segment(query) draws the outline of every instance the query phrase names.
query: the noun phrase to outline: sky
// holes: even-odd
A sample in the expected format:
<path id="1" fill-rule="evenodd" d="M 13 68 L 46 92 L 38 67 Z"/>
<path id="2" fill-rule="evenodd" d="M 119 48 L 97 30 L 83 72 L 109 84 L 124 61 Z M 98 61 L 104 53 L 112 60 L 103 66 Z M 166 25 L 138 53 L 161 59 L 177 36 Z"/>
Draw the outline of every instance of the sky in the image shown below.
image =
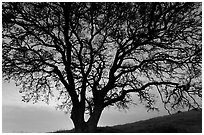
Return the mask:
<path id="1" fill-rule="evenodd" d="M 24 132 L 29 133 L 48 132 L 60 130 L 71 129 L 73 128 L 73 124 L 70 118 L 69 114 L 66 114 L 61 111 L 56 110 L 53 105 L 48 106 L 48 105 L 40 103 L 38 104 L 34 104 L 21 102 L 21 96 L 19 92 L 18 92 L 20 88 L 15 86 L 14 82 L 9 83 L 1 81 L 2 83 L 1 91 L 2 99 L 2 133 L 19 133 Z M 147 112 L 143 105 L 139 105 L 131 108 L 127 111 L 119 111 L 113 108 L 109 108 L 104 110 L 98 124 L 100 126 L 109 126 L 122 124 L 134 122 L 164 115 L 167 115 L 167 113 L 164 109 L 160 103 L 160 111 L 151 112 Z"/>
<path id="2" fill-rule="evenodd" d="M 55 109 L 55 106 L 51 104 L 49 106 L 45 104 L 41 103 L 34 104 L 30 103 L 25 103 L 21 101 L 21 96 L 19 92 L 20 87 L 15 86 L 14 82 L 7 83 L 3 81 L 2 84 L 2 133 L 20 133 L 24 132 L 29 133 L 42 133 L 61 130 L 73 129 L 73 125 L 69 114 L 66 114 L 63 112 Z M 109 126 L 122 124 L 134 122 L 147 119 L 158 116 L 167 115 L 167 112 L 161 107 L 160 112 L 148 112 L 141 104 L 137 106 L 133 107 L 126 111 L 113 108 L 108 108 L 104 110 L 98 124 L 100 126 Z"/>

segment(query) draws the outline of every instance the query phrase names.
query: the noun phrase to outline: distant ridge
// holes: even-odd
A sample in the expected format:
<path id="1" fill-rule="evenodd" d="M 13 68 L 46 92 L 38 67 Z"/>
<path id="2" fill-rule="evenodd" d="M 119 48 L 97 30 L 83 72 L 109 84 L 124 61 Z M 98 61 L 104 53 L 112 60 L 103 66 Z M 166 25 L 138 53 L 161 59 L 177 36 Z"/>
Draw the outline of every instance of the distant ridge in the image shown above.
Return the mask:
<path id="1" fill-rule="evenodd" d="M 118 125 L 110 127 L 99 127 L 97 131 L 97 132 L 102 133 L 202 133 L 202 110 L 198 109 L 195 109 L 190 111 L 184 112 L 180 112 L 175 114 L 157 117 L 146 120 L 126 124 L 122 125 Z M 60 130 L 52 133 L 68 133 L 73 132 L 73 128 L 72 130 Z"/>

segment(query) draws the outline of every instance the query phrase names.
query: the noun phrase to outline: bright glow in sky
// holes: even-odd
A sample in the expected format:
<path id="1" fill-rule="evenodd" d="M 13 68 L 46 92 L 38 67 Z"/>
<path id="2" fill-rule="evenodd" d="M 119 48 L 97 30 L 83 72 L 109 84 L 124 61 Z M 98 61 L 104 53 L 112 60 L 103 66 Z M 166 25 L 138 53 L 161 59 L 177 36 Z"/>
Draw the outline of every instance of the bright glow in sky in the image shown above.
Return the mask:
<path id="1" fill-rule="evenodd" d="M 55 107 L 51 105 L 49 106 L 45 104 L 41 103 L 36 104 L 28 103 L 21 102 L 21 96 L 19 92 L 19 87 L 16 87 L 13 82 L 9 83 L 3 82 L 2 87 L 2 129 L 3 133 L 30 132 L 49 132 L 64 129 L 72 129 L 73 125 L 69 115 L 64 113 L 60 111 L 55 110 Z M 101 117 L 99 122 L 99 126 L 108 126 L 128 123 L 163 115 L 168 113 L 161 107 L 161 112 L 147 112 L 144 106 L 139 105 L 127 111 L 119 111 L 113 108 L 108 108 L 104 110 Z"/>

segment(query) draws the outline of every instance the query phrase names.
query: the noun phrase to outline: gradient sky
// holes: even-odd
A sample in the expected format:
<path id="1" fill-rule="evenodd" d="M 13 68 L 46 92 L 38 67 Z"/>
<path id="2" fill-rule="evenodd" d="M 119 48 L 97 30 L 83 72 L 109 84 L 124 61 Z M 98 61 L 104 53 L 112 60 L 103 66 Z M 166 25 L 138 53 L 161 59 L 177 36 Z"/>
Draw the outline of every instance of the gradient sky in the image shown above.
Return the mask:
<path id="1" fill-rule="evenodd" d="M 54 106 L 50 105 L 50 106 L 40 103 L 38 104 L 34 104 L 21 102 L 21 96 L 18 91 L 19 91 L 19 87 L 16 87 L 13 82 L 7 83 L 2 81 L 2 91 L 1 89 L 2 95 L 2 132 L 5 133 L 28 132 L 26 133 L 37 132 L 49 132 L 58 130 L 63 129 L 72 129 L 73 125 L 71 120 L 69 114 L 66 114 L 61 111 L 57 111 Z M 101 117 L 98 126 L 109 126 L 128 123 L 147 119 L 158 116 L 167 115 L 167 113 L 164 109 L 162 104 L 159 104 L 160 108 L 160 112 L 149 112 L 141 105 L 136 106 L 127 111 L 119 111 L 113 108 L 108 108 L 104 110 Z"/>
<path id="2" fill-rule="evenodd" d="M 21 102 L 21 96 L 19 92 L 19 87 L 16 87 L 13 82 L 9 83 L 3 82 L 2 85 L 2 133 L 30 132 L 43 132 L 54 131 L 62 129 L 72 129 L 73 125 L 69 114 L 66 114 L 61 111 L 57 111 L 54 106 L 50 105 L 50 106 L 40 103 L 36 104 L 28 103 Z M 108 108 L 104 110 L 101 117 L 99 122 L 99 126 L 108 126 L 128 123 L 146 119 L 167 114 L 165 110 L 161 108 L 160 112 L 148 112 L 143 106 L 139 105 L 134 107 L 127 111 L 120 111 L 114 108 Z"/>

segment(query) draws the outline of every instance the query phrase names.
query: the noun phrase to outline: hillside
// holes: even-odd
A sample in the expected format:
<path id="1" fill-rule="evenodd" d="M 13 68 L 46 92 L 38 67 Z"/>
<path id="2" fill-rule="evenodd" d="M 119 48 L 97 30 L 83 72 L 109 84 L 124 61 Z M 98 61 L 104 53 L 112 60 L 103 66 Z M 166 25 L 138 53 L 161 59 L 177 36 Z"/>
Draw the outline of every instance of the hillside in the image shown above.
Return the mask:
<path id="1" fill-rule="evenodd" d="M 134 123 L 130 123 L 122 125 L 120 125 L 109 127 L 100 127 L 98 128 L 98 132 L 103 133 L 201 133 L 202 131 L 202 111 L 194 110 L 190 110 L 192 111 L 178 113 L 176 114 L 159 117 L 153 118 L 148 120 L 140 121 Z M 68 130 L 70 131 L 65 130 L 63 131 L 57 131 L 54 133 L 62 133 L 69 132 L 73 132 L 73 130 Z"/>

